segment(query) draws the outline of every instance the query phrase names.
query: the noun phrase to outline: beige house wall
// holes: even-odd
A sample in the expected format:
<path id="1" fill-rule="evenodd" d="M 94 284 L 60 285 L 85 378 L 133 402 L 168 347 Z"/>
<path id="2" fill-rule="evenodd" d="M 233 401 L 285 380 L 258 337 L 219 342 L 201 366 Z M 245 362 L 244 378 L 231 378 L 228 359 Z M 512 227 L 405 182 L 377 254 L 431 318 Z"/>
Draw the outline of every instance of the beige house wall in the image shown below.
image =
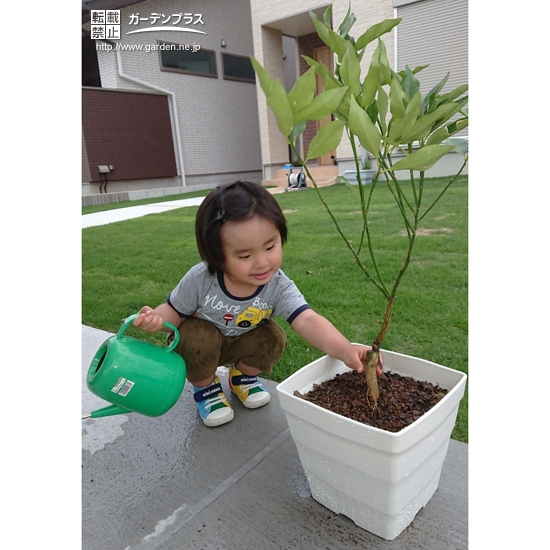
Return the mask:
<path id="1" fill-rule="evenodd" d="M 294 15 L 306 13 L 311 9 L 319 7 L 319 1 L 303 1 L 298 8 L 295 2 L 288 0 L 251 0 L 251 13 L 254 56 L 273 78 L 278 78 L 284 83 L 285 72 L 284 74 L 282 39 L 282 30 L 271 25 L 275 24 L 280 27 L 279 21 Z M 278 130 L 275 118 L 271 110 L 267 105 L 266 99 L 262 89 L 258 84 L 257 93 L 262 162 L 264 173 L 264 179 L 271 179 L 273 171 L 279 168 L 288 161 L 289 156 L 287 143 Z M 285 29 L 285 34 L 292 36 L 298 36 L 289 29 Z"/>
<path id="2" fill-rule="evenodd" d="M 288 146 L 284 138 L 278 129 L 276 121 L 272 111 L 267 105 L 266 99 L 260 86 L 257 86 L 257 93 L 260 97 L 258 98 L 262 159 L 264 165 L 273 163 L 284 164 L 288 159 Z M 276 29 L 262 28 L 260 34 L 260 41 L 262 49 L 262 58 L 261 63 L 273 78 L 277 78 L 284 83 L 284 72 L 282 60 L 283 55 L 282 46 L 282 32 Z"/>

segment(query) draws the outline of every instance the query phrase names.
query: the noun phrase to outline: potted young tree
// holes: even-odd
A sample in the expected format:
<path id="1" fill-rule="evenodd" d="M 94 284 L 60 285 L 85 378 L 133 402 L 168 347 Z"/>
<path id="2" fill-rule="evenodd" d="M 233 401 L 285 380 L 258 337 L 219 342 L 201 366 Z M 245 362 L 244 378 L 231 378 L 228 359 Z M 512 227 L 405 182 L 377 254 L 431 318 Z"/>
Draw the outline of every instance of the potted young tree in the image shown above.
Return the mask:
<path id="1" fill-rule="evenodd" d="M 288 94 L 280 81 L 273 79 L 252 56 L 252 63 L 280 130 L 300 161 L 358 267 L 385 297 L 386 307 L 382 324 L 365 364 L 369 402 L 375 410 L 379 396 L 376 368 L 382 343 L 389 326 L 398 288 L 410 263 L 417 233 L 421 222 L 466 166 L 467 156 L 464 140 L 450 137 L 468 126 L 466 84 L 446 93 L 442 91 L 449 75 L 423 97 L 417 75 L 423 67 L 396 72 L 389 65 L 382 36 L 399 24 L 400 19 L 385 20 L 369 28 L 356 39 L 348 34 L 356 19 L 349 9 L 337 32 L 331 29 L 332 6 L 328 6 L 322 21 L 310 12 L 318 34 L 337 59 L 334 75 L 324 64 L 304 56 L 311 69 L 300 76 Z M 435 492 L 466 381 L 464 373 L 424 360 L 384 350 L 384 370 L 436 384 L 447 391 L 437 405 L 406 428 L 396 433 L 385 431 L 331 412 L 300 397 L 317 385 L 350 369 L 330 357 L 324 357 L 302 368 L 279 385 L 278 392 L 314 498 L 333 511 L 347 515 L 358 525 L 386 539 L 392 539 L 402 532 Z M 357 187 L 362 213 L 362 235 L 359 246 L 346 236 L 308 169 L 308 161 L 335 150 L 345 131 L 353 152 L 357 179 L 361 179 L 357 141 L 376 161 L 378 169 L 371 185 Z M 373 240 L 370 215 L 379 184 L 389 189 L 401 216 L 408 241 L 404 259 L 394 278 L 389 282 L 382 277 Z M 431 204 L 424 204 L 423 191 L 425 172 L 450 151 L 463 152 L 464 161 L 458 173 L 444 184 L 439 195 Z M 331 114 L 335 120 L 321 127 L 303 159 L 294 144 L 309 120 L 322 120 Z M 365 76 L 361 76 L 361 62 L 367 45 L 375 41 L 377 45 Z M 325 90 L 315 96 L 315 73 L 325 78 Z M 409 180 L 398 180 L 396 171 L 408 171 Z"/>

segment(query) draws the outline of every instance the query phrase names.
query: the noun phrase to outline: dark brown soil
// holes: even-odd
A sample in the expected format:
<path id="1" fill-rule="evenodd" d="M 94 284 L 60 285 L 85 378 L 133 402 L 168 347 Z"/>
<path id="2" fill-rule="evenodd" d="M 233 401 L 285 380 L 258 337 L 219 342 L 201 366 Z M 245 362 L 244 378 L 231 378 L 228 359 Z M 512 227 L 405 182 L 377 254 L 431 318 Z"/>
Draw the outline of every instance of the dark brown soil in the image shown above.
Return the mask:
<path id="1" fill-rule="evenodd" d="M 379 401 L 374 411 L 372 404 L 367 401 L 367 388 L 365 376 L 354 371 L 349 371 L 321 384 L 314 384 L 314 389 L 304 395 L 296 391 L 294 395 L 298 396 L 340 415 L 389 432 L 397 432 L 411 424 L 434 406 L 447 394 L 447 390 L 427 382 L 417 381 L 410 377 L 405 377 L 395 373 L 387 372 L 378 378 L 380 391 Z"/>

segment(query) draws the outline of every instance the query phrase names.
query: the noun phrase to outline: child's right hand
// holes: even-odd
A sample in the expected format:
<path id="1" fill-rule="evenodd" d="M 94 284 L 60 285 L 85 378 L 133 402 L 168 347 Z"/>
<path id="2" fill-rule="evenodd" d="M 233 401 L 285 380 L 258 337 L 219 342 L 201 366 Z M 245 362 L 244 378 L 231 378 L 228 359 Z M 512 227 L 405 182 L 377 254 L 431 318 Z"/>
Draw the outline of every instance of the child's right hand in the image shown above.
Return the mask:
<path id="1" fill-rule="evenodd" d="M 163 328 L 164 323 L 164 319 L 154 311 L 151 307 L 147 306 L 143 306 L 140 310 L 138 316 L 134 320 L 132 324 L 141 330 L 147 332 L 153 333 L 161 331 Z"/>

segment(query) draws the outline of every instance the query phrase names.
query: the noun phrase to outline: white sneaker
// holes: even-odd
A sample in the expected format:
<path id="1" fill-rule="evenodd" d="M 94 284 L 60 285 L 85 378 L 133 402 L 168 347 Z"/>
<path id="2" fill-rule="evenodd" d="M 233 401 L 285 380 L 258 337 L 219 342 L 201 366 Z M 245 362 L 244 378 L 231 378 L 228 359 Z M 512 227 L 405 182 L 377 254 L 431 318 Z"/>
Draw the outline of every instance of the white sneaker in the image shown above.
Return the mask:
<path id="1" fill-rule="evenodd" d="M 262 385 L 258 380 L 256 376 L 249 376 L 244 374 L 233 366 L 229 372 L 229 382 L 231 390 L 236 394 L 245 407 L 252 409 L 266 405 L 270 400 L 270 394 Z"/>
<path id="2" fill-rule="evenodd" d="M 194 388 L 194 398 L 197 404 L 200 415 L 206 426 L 218 426 L 230 422 L 234 416 L 234 412 L 226 398 L 223 392 L 219 378 L 216 376 L 211 384 L 204 388 Z"/>

